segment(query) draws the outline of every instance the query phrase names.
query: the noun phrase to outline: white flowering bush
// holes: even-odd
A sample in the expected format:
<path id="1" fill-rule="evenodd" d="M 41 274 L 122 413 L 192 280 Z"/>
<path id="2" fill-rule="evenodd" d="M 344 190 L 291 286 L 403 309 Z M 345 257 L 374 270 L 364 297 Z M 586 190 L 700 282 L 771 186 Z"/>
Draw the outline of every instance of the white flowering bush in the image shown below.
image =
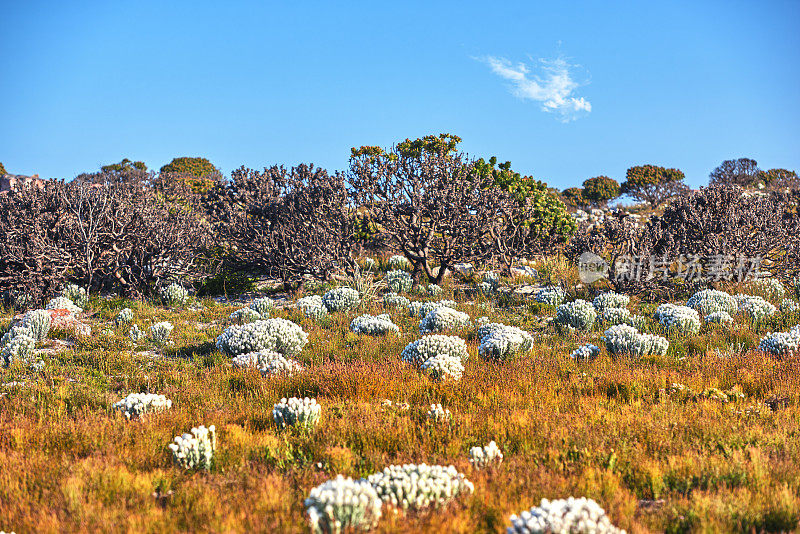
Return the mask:
<path id="1" fill-rule="evenodd" d="M 640 315 L 630 315 L 626 323 L 640 331 L 646 329 L 650 324 L 650 318 Z"/>
<path id="2" fill-rule="evenodd" d="M 121 310 L 116 316 L 113 323 L 117 326 L 123 326 L 128 324 L 132 322 L 134 314 L 131 308 L 126 307 Z"/>
<path id="3" fill-rule="evenodd" d="M 572 352 L 570 356 L 572 358 L 578 362 L 583 362 L 592 361 L 598 357 L 600 352 L 600 348 L 592 344 L 586 344 L 579 347 Z"/>
<path id="4" fill-rule="evenodd" d="M 626 295 L 613 292 L 606 292 L 598 295 L 594 298 L 592 304 L 600 312 L 608 308 L 626 308 L 630 301 L 630 297 Z"/>
<path id="5" fill-rule="evenodd" d="M 61 296 L 65 297 L 81 308 L 85 308 L 88 304 L 88 294 L 86 289 L 75 284 L 68 284 L 62 291 Z"/>
<path id="6" fill-rule="evenodd" d="M 490 296 L 496 292 L 499 286 L 500 281 L 499 276 L 496 272 L 492 271 L 487 271 L 483 276 L 482 281 L 478 285 L 478 289 L 480 293 L 486 296 Z"/>
<path id="7" fill-rule="evenodd" d="M 174 327 L 169 321 L 164 321 L 153 324 L 150 329 L 150 334 L 152 341 L 159 345 L 163 345 L 166 344 Z"/>
<path id="8" fill-rule="evenodd" d="M 324 306 L 321 295 L 312 295 L 310 296 L 302 297 L 296 303 L 298 308 L 303 312 L 305 316 L 315 320 L 328 314 L 328 309 Z"/>
<path id="9" fill-rule="evenodd" d="M 17 325 L 10 328 L 0 339 L 0 364 L 6 368 L 18 361 L 24 361 L 30 359 L 33 355 L 36 341 L 34 332 L 29 328 L 21 325 Z"/>
<path id="10" fill-rule="evenodd" d="M 290 375 L 303 370 L 302 365 L 298 362 L 273 351 L 265 350 L 238 355 L 231 359 L 231 363 L 236 367 L 244 368 L 251 367 L 259 369 L 264 376 L 271 375 Z"/>
<path id="11" fill-rule="evenodd" d="M 470 448 L 469 452 L 470 462 L 473 466 L 479 469 L 487 467 L 493 464 L 502 462 L 503 458 L 503 454 L 497 445 L 495 441 L 491 441 L 487 446 L 481 447 L 478 446 Z"/>
<path id="12" fill-rule="evenodd" d="M 398 293 L 406 293 L 410 292 L 413 284 L 413 280 L 411 274 L 403 270 L 393 270 L 386 273 L 385 280 L 387 287 L 391 292 Z"/>
<path id="13" fill-rule="evenodd" d="M 403 350 L 401 354 L 401 359 L 406 362 L 418 367 L 428 359 L 442 354 L 457 357 L 463 361 L 467 360 L 469 356 L 465 342 L 461 337 L 436 334 L 424 336 L 420 339 L 408 344 Z"/>
<path id="14" fill-rule="evenodd" d="M 597 318 L 597 313 L 593 305 L 583 299 L 578 299 L 570 303 L 562 304 L 557 307 L 557 312 L 555 320 L 557 324 L 567 327 L 571 327 L 580 330 L 590 330 Z"/>
<path id="15" fill-rule="evenodd" d="M 486 323 L 479 327 L 477 332 L 477 336 L 480 340 L 479 355 L 488 360 L 504 361 L 516 354 L 530 351 L 533 345 L 533 337 L 527 332 L 519 328 L 497 323 Z"/>
<path id="16" fill-rule="evenodd" d="M 659 306 L 656 310 L 653 318 L 659 322 L 668 333 L 675 333 L 683 335 L 695 335 L 699 332 L 701 325 L 699 312 L 687 306 L 683 306 L 666 303 Z"/>
<path id="17" fill-rule="evenodd" d="M 354 333 L 377 336 L 400 332 L 398 326 L 394 324 L 388 314 L 383 314 L 375 316 L 365 314 L 353 319 L 350 324 L 350 328 Z"/>
<path id="18" fill-rule="evenodd" d="M 717 311 L 709 314 L 704 317 L 705 322 L 710 323 L 725 325 L 733 323 L 733 319 L 729 313 L 725 311 Z"/>
<path id="19" fill-rule="evenodd" d="M 750 289 L 762 295 L 766 298 L 779 300 L 784 298 L 786 294 L 786 288 L 777 278 L 762 278 L 760 279 L 754 280 L 749 284 Z"/>
<path id="20" fill-rule="evenodd" d="M 607 307 L 602 309 L 601 316 L 602 321 L 611 325 L 627 323 L 631 315 L 630 311 L 626 308 Z"/>
<path id="21" fill-rule="evenodd" d="M 33 310 L 25 313 L 20 322 L 21 326 L 26 327 L 30 329 L 35 340 L 40 341 L 46 338 L 50 330 L 52 318 L 49 312 L 45 310 Z"/>
<path id="22" fill-rule="evenodd" d="M 796 314 L 800 313 L 800 302 L 790 299 L 786 298 L 781 301 L 779 308 L 782 313 L 787 314 Z"/>
<path id="23" fill-rule="evenodd" d="M 625 530 L 620 530 L 613 525 L 603 509 L 594 500 L 583 498 L 570 498 L 551 501 L 543 499 L 539 506 L 510 517 L 511 524 L 507 529 L 507 534 L 625 534 Z"/>
<path id="24" fill-rule="evenodd" d="M 257 311 L 250 307 L 246 307 L 235 311 L 230 314 L 228 319 L 232 322 L 238 324 L 245 324 L 253 322 L 262 319 L 262 316 Z"/>
<path id="25" fill-rule="evenodd" d="M 146 393 L 131 393 L 125 398 L 115 403 L 112 408 L 122 411 L 127 419 L 140 417 L 147 413 L 152 413 L 164 411 L 172 407 L 172 401 L 161 395 Z"/>
<path id="26" fill-rule="evenodd" d="M 411 264 L 405 256 L 401 255 L 394 255 L 389 258 L 388 263 L 389 267 L 393 269 L 411 269 Z"/>
<path id="27" fill-rule="evenodd" d="M 219 350 L 231 356 L 267 350 L 277 352 L 286 356 L 293 356 L 299 354 L 308 341 L 308 336 L 300 326 L 288 320 L 280 318 L 274 318 L 266 320 L 260 320 L 243 325 L 231 325 L 216 339 L 216 345 Z"/>
<path id="28" fill-rule="evenodd" d="M 449 409 L 445 409 L 441 404 L 431 404 L 429 409 L 427 413 L 427 419 L 434 423 L 446 423 L 450 421 L 452 417 L 452 415 Z"/>
<path id="29" fill-rule="evenodd" d="M 435 284 L 429 284 L 426 289 L 428 295 L 435 297 L 440 296 L 443 292 L 443 290 L 439 285 Z"/>
<path id="30" fill-rule="evenodd" d="M 321 406 L 317 403 L 315 399 L 306 397 L 302 398 L 293 397 L 291 398 L 283 398 L 279 403 L 274 405 L 273 412 L 273 417 L 278 429 L 293 427 L 305 429 L 312 429 L 318 422 L 321 415 Z"/>
<path id="31" fill-rule="evenodd" d="M 145 337 L 145 333 L 135 324 L 129 329 L 128 337 L 135 343 L 137 343 Z"/>
<path id="32" fill-rule="evenodd" d="M 334 479 L 326 482 L 312 489 L 309 496 L 304 502 L 309 519 L 312 534 L 340 534 L 353 531 L 368 531 L 376 526 L 382 514 L 382 502 L 375 489 L 368 481 L 361 479 L 356 481 L 339 475 Z"/>
<path id="33" fill-rule="evenodd" d="M 448 354 L 438 354 L 427 359 L 421 364 L 420 369 L 422 371 L 433 379 L 458 381 L 462 378 L 464 370 L 463 360 L 460 356 Z"/>
<path id="34" fill-rule="evenodd" d="M 441 306 L 430 311 L 421 321 L 419 326 L 420 334 L 436 333 L 461 329 L 470 326 L 470 319 L 469 315 L 446 306 Z"/>
<path id="35" fill-rule="evenodd" d="M 185 469 L 210 469 L 217 446 L 216 434 L 214 424 L 207 428 L 203 425 L 191 429 L 191 433 L 185 433 L 180 436 L 176 436 L 173 443 L 168 446 L 173 451 L 173 459 L 176 464 Z"/>
<path id="36" fill-rule="evenodd" d="M 705 289 L 695 293 L 687 300 L 687 306 L 696 310 L 699 314 L 708 315 L 715 312 L 723 311 L 733 316 L 738 310 L 738 305 L 736 299 L 731 295 L 723 291 L 711 289 Z"/>
<path id="37" fill-rule="evenodd" d="M 752 320 L 758 322 L 772 315 L 777 311 L 776 307 L 761 297 L 741 294 L 738 294 L 734 297 L 738 303 L 739 311 L 748 316 Z"/>
<path id="38" fill-rule="evenodd" d="M 440 307 L 448 307 L 456 310 L 457 305 L 454 301 L 446 300 L 435 302 L 426 302 L 412 301 L 408 306 L 408 312 L 411 317 L 416 317 L 425 318 L 431 311 Z"/>
<path id="39" fill-rule="evenodd" d="M 411 301 L 407 297 L 399 295 L 394 292 L 390 292 L 383 295 L 383 305 L 388 308 L 393 307 L 401 309 L 407 309 L 411 305 Z"/>
<path id="40" fill-rule="evenodd" d="M 786 332 L 769 333 L 760 340 L 759 349 L 777 356 L 786 355 L 797 352 L 800 348 L 800 324 Z"/>
<path id="41" fill-rule="evenodd" d="M 391 465 L 380 472 L 369 476 L 367 480 L 375 489 L 379 497 L 386 503 L 403 510 L 420 510 L 431 507 L 443 507 L 463 493 L 470 493 L 474 491 L 474 486 L 466 477 L 457 471 L 454 466 L 447 466 L 419 464 Z"/>
<path id="42" fill-rule="evenodd" d="M 354 289 L 347 287 L 340 287 L 331 290 L 325 293 L 322 298 L 322 303 L 329 313 L 349 310 L 355 308 L 361 303 L 361 299 L 359 293 Z"/>
<path id="43" fill-rule="evenodd" d="M 62 296 L 58 296 L 50 300 L 45 307 L 45 309 L 64 309 L 68 310 L 71 314 L 75 315 L 80 314 L 83 310 L 82 308 L 75 305 L 71 300 L 67 298 Z"/>
<path id="44" fill-rule="evenodd" d="M 259 314 L 263 319 L 267 319 L 271 314 L 275 306 L 274 302 L 271 298 L 267 297 L 256 298 L 250 305 L 249 308 L 253 310 Z"/>
<path id="45" fill-rule="evenodd" d="M 189 299 L 188 291 L 182 286 L 176 283 L 172 283 L 161 290 L 160 295 L 163 304 L 170 307 L 183 306 Z"/>
<path id="46" fill-rule="evenodd" d="M 669 341 L 665 338 L 660 336 L 640 333 L 634 328 L 628 325 L 614 325 L 605 331 L 602 339 L 606 343 L 606 347 L 609 353 L 615 355 L 635 357 L 658 355 L 665 355 L 669 345 Z"/>
<path id="47" fill-rule="evenodd" d="M 541 303 L 548 304 L 555 307 L 561 305 L 566 298 L 566 293 L 564 289 L 558 286 L 549 286 L 538 291 L 535 297 L 536 301 Z"/>

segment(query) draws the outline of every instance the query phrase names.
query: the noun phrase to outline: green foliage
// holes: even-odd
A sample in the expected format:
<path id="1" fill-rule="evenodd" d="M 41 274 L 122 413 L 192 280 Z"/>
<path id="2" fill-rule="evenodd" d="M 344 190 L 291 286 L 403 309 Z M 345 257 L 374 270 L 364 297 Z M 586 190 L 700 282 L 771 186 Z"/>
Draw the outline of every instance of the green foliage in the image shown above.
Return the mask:
<path id="1" fill-rule="evenodd" d="M 777 168 L 759 172 L 759 180 L 765 185 L 779 184 L 783 182 L 787 182 L 797 180 L 798 176 L 796 172 L 786 169 Z"/>
<path id="2" fill-rule="evenodd" d="M 195 283 L 195 287 L 198 297 L 223 295 L 234 296 L 254 291 L 255 287 L 255 280 L 245 274 L 236 272 L 222 272 Z"/>
<path id="3" fill-rule="evenodd" d="M 584 181 L 582 195 L 588 201 L 598 205 L 604 205 L 610 200 L 617 198 L 620 194 L 620 186 L 617 181 L 606 176 L 598 176 Z"/>
<path id="4" fill-rule="evenodd" d="M 207 159 L 202 157 L 179 157 L 173 159 L 170 163 L 161 167 L 160 172 L 163 175 L 179 175 L 181 179 L 187 184 L 194 193 L 199 194 L 207 193 L 215 184 L 214 176 L 221 172 Z"/>
<path id="5" fill-rule="evenodd" d="M 589 205 L 589 201 L 584 195 L 584 189 L 576 187 L 572 187 L 566 189 L 560 193 L 561 197 L 566 204 L 577 207 L 585 207 Z"/>
<path id="6" fill-rule="evenodd" d="M 7 171 L 1 161 L 0 163 L 0 175 L 8 174 L 7 173 Z"/>
<path id="7" fill-rule="evenodd" d="M 647 164 L 628 168 L 626 175 L 626 181 L 621 185 L 620 192 L 629 195 L 635 199 L 647 202 L 654 207 L 676 193 L 687 188 L 683 183 L 685 176 L 683 172 L 677 169 Z"/>
<path id="8" fill-rule="evenodd" d="M 147 167 L 145 163 L 141 161 L 132 161 L 126 158 L 125 158 L 118 163 L 101 166 L 101 171 L 105 173 L 115 172 L 122 173 L 137 171 L 147 172 Z"/>

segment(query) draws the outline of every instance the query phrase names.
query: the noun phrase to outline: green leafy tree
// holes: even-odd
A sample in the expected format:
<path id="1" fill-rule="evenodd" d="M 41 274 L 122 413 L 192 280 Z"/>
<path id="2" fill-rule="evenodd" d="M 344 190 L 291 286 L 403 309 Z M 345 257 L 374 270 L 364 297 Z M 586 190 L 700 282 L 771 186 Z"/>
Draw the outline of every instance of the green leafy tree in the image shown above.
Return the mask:
<path id="1" fill-rule="evenodd" d="M 136 171 L 147 172 L 147 167 L 145 163 L 141 161 L 132 161 L 126 158 L 118 163 L 101 166 L 101 171 L 105 173 L 117 172 L 118 173 L 131 173 Z"/>
<path id="2" fill-rule="evenodd" d="M 564 202 L 568 205 L 576 207 L 586 207 L 590 204 L 584 195 L 584 191 L 582 188 L 573 187 L 563 190 L 560 195 Z"/>
<path id="3" fill-rule="evenodd" d="M 8 174 L 5 168 L 2 163 L 1 161 L 0 164 L 0 175 L 3 175 Z"/>
<path id="4" fill-rule="evenodd" d="M 677 169 L 658 166 L 648 164 L 629 168 L 626 174 L 626 180 L 621 186 L 620 190 L 622 194 L 626 194 L 637 200 L 648 203 L 651 207 L 656 208 L 666 200 L 675 195 L 688 190 L 687 186 L 683 182 L 685 176 L 683 172 Z"/>
<path id="5" fill-rule="evenodd" d="M 161 167 L 160 172 L 162 176 L 178 179 L 186 183 L 193 193 L 200 194 L 205 194 L 217 183 L 220 172 L 208 159 L 201 157 L 178 157 L 173 159 L 170 163 Z"/>
<path id="6" fill-rule="evenodd" d="M 606 176 L 599 176 L 588 179 L 583 182 L 583 187 L 582 196 L 592 204 L 603 207 L 607 205 L 608 201 L 615 199 L 620 195 L 620 184 L 615 180 Z"/>
<path id="7" fill-rule="evenodd" d="M 796 172 L 787 169 L 775 168 L 760 172 L 759 179 L 765 186 L 769 186 L 778 187 L 778 188 L 787 186 L 798 181 L 798 176 Z"/>

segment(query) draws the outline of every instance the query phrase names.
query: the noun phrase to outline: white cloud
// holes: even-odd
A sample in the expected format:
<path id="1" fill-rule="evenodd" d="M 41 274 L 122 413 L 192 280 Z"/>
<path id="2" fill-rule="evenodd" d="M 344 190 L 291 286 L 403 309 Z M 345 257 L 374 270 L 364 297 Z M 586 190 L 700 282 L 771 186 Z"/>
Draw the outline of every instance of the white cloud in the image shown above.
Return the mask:
<path id="1" fill-rule="evenodd" d="M 583 97 L 579 97 L 573 93 L 581 85 L 573 79 L 572 70 L 579 66 L 570 64 L 562 58 L 550 60 L 539 59 L 539 74 L 533 73 L 525 63 L 512 64 L 509 60 L 501 57 L 488 56 L 480 59 L 488 64 L 493 72 L 511 83 L 511 92 L 520 99 L 541 102 L 541 107 L 543 111 L 556 114 L 562 122 L 568 122 L 592 111 L 591 103 Z"/>

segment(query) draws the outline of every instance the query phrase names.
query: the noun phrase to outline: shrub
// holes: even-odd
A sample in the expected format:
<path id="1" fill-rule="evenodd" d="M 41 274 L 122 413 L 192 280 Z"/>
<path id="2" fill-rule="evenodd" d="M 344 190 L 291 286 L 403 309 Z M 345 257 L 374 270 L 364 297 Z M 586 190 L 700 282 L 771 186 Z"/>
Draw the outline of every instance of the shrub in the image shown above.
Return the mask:
<path id="1" fill-rule="evenodd" d="M 475 467 L 479 469 L 488 467 L 490 465 L 502 462 L 503 458 L 503 455 L 495 441 L 491 441 L 486 447 L 472 447 L 469 451 L 470 463 Z"/>
<path id="2" fill-rule="evenodd" d="M 63 309 L 68 310 L 71 314 L 76 315 L 83 312 L 83 309 L 77 306 L 69 299 L 65 297 L 60 296 L 50 300 L 45 307 L 46 310 Z"/>
<path id="3" fill-rule="evenodd" d="M 470 318 L 468 314 L 453 309 L 445 306 L 441 306 L 430 311 L 421 321 L 419 326 L 420 334 L 437 333 L 461 329 L 468 327 L 470 323 Z"/>
<path id="4" fill-rule="evenodd" d="M 779 279 L 772 278 L 768 278 L 764 279 L 760 279 L 754 280 L 749 284 L 751 289 L 757 292 L 766 299 L 774 299 L 778 300 L 784 298 L 786 294 L 786 289 Z"/>
<path id="5" fill-rule="evenodd" d="M 574 328 L 580 330 L 590 330 L 594 324 L 597 314 L 594 307 L 588 302 L 582 299 L 578 299 L 572 302 L 558 306 L 555 322 L 559 325 Z"/>
<path id="6" fill-rule="evenodd" d="M 84 309 L 88 304 L 88 295 L 85 288 L 80 287 L 75 284 L 68 284 L 63 290 L 60 295 L 70 300 L 76 305 Z"/>
<path id="7" fill-rule="evenodd" d="M 630 318 L 631 314 L 629 310 L 625 308 L 613 308 L 609 307 L 602 310 L 601 318 L 604 323 L 611 324 L 625 324 Z"/>
<path id="8" fill-rule="evenodd" d="M 203 425 L 191 429 L 191 433 L 185 433 L 174 438 L 174 442 L 168 446 L 173 452 L 173 460 L 179 466 L 185 469 L 201 469 L 210 470 L 214 453 L 217 447 L 216 434 L 214 424 L 207 428 Z"/>
<path id="9" fill-rule="evenodd" d="M 300 326 L 288 320 L 279 318 L 265 320 L 260 320 L 244 325 L 233 325 L 227 328 L 216 340 L 216 345 L 219 350 L 231 356 L 267 350 L 277 352 L 286 356 L 297 355 L 308 342 L 308 336 Z"/>
<path id="10" fill-rule="evenodd" d="M 793 314 L 800 313 L 800 302 L 787 298 L 782 300 L 779 307 L 780 311 L 786 314 Z"/>
<path id="11" fill-rule="evenodd" d="M 477 335 L 480 340 L 479 355 L 488 360 L 505 361 L 515 354 L 530 351 L 533 345 L 533 339 L 530 334 L 518 328 L 505 325 L 498 323 L 489 323 L 481 326 L 478 329 Z"/>
<path id="12" fill-rule="evenodd" d="M 401 296 L 394 292 L 390 292 L 383 295 L 383 301 L 384 307 L 393 307 L 403 309 L 407 309 L 411 305 L 411 301 L 407 297 Z"/>
<path id="13" fill-rule="evenodd" d="M 322 303 L 329 313 L 350 310 L 360 305 L 361 299 L 358 291 L 348 287 L 339 287 L 331 290 L 325 293 L 322 298 Z"/>
<path id="14" fill-rule="evenodd" d="M 550 501 L 542 498 L 541 504 L 510 518 L 511 524 L 507 529 L 507 534 L 547 534 L 551 533 L 576 534 L 618 534 L 624 531 L 614 527 L 604 510 L 593 500 L 584 498 L 576 499 L 571 497 L 565 500 L 558 500 Z"/>
<path id="15" fill-rule="evenodd" d="M 800 326 L 795 326 L 788 332 L 769 333 L 759 342 L 759 349 L 777 356 L 790 354 L 800 350 Z"/>
<path id="16" fill-rule="evenodd" d="M 653 165 L 643 165 L 629 168 L 626 174 L 626 181 L 621 185 L 620 192 L 628 195 L 637 200 L 647 202 L 654 208 L 672 196 L 689 189 L 683 182 L 685 176 L 683 172 L 677 169 L 660 167 Z"/>
<path id="17" fill-rule="evenodd" d="M 426 360 L 441 354 L 457 357 L 463 361 L 467 360 L 469 356 L 465 341 L 459 337 L 435 334 L 425 336 L 420 339 L 408 344 L 403 350 L 401 354 L 401 359 L 417 367 L 421 366 Z"/>
<path id="18" fill-rule="evenodd" d="M 21 326 L 31 329 L 32 336 L 36 341 L 40 341 L 46 338 L 50 330 L 52 319 L 51 314 L 45 310 L 34 310 L 25 313 L 21 320 Z"/>
<path id="19" fill-rule="evenodd" d="M 456 355 L 448 354 L 438 354 L 428 358 L 422 364 L 419 369 L 434 379 L 443 380 L 449 379 L 456 381 L 461 379 L 465 368 L 461 357 Z"/>
<path id="20" fill-rule="evenodd" d="M 162 180 L 170 180 L 183 182 L 194 194 L 203 194 L 208 192 L 216 183 L 220 172 L 208 159 L 201 157 L 177 157 L 167 164 L 161 167 L 160 171 Z"/>
<path id="21" fill-rule="evenodd" d="M 599 176 L 583 181 L 582 197 L 595 205 L 604 206 L 610 201 L 620 196 L 620 184 L 615 180 L 606 176 Z"/>
<path id="22" fill-rule="evenodd" d="M 173 325 L 170 322 L 165 321 L 159 322 L 152 325 L 150 330 L 151 334 L 151 338 L 155 343 L 159 345 L 163 345 L 167 343 L 169 337 L 173 329 Z"/>
<path id="23" fill-rule="evenodd" d="M 385 468 L 382 472 L 371 475 L 367 479 L 375 489 L 379 497 L 385 502 L 401 510 L 420 510 L 431 507 L 443 507 L 463 493 L 473 493 L 474 485 L 452 466 L 406 464 L 401 466 L 393 465 Z"/>
<path id="24" fill-rule="evenodd" d="M 115 326 L 121 326 L 129 324 L 133 319 L 134 315 L 132 309 L 126 307 L 121 310 L 117 315 L 114 320 Z"/>
<path id="25" fill-rule="evenodd" d="M 129 330 L 128 336 L 133 343 L 137 343 L 146 336 L 144 333 L 135 323 Z"/>
<path id="26" fill-rule="evenodd" d="M 592 303 L 595 308 L 600 312 L 607 308 L 626 308 L 630 301 L 630 297 L 626 295 L 620 294 L 613 292 L 607 292 L 599 294 L 595 297 Z"/>
<path id="27" fill-rule="evenodd" d="M 286 358 L 282 355 L 276 352 L 266 350 L 244 354 L 232 358 L 231 363 L 236 367 L 240 367 L 244 368 L 251 367 L 257 368 L 264 376 L 273 375 L 285 375 L 289 376 L 295 373 L 303 370 L 302 364 L 294 360 Z"/>
<path id="28" fill-rule="evenodd" d="M 318 295 L 312 295 L 310 296 L 302 297 L 297 302 L 297 307 L 303 312 L 305 316 L 313 319 L 317 319 L 328 314 L 327 308 L 323 305 L 322 297 Z"/>
<path id="29" fill-rule="evenodd" d="M 712 289 L 706 289 L 697 292 L 691 296 L 687 302 L 687 306 L 696 310 L 703 315 L 707 315 L 716 312 L 725 312 L 731 315 L 735 314 L 738 310 L 738 305 L 735 298 L 726 292 Z"/>
<path id="30" fill-rule="evenodd" d="M 312 489 L 309 496 L 304 502 L 313 534 L 337 534 L 353 531 L 366 531 L 375 527 L 381 516 L 382 502 L 372 485 L 363 479 L 357 481 L 338 475 L 336 479 L 330 480 Z"/>
<path id="31" fill-rule="evenodd" d="M 405 256 L 401 255 L 394 255 L 389 258 L 388 263 L 389 267 L 393 269 L 403 270 L 407 270 L 411 268 L 411 264 Z"/>
<path id="32" fill-rule="evenodd" d="M 388 289 L 394 293 L 406 293 L 411 291 L 413 283 L 413 279 L 409 273 L 403 270 L 393 270 L 387 272 L 385 278 Z"/>
<path id="33" fill-rule="evenodd" d="M 776 307 L 761 297 L 741 294 L 734 295 L 739 307 L 739 311 L 747 315 L 752 320 L 757 322 L 762 321 L 767 317 L 771 316 L 777 311 Z"/>
<path id="34" fill-rule="evenodd" d="M 242 308 L 233 312 L 229 316 L 229 320 L 237 324 L 245 324 L 253 322 L 257 320 L 261 320 L 262 317 L 257 311 L 250 307 Z"/>
<path id="35" fill-rule="evenodd" d="M 603 337 L 608 352 L 613 355 L 636 357 L 659 355 L 665 355 L 669 345 L 669 340 L 660 336 L 639 333 L 636 329 L 628 325 L 615 325 L 605 331 Z"/>
<path id="36" fill-rule="evenodd" d="M 544 288 L 537 292 L 535 297 L 536 301 L 556 307 L 562 304 L 566 298 L 566 293 L 563 288 L 556 286 L 553 286 Z"/>
<path id="37" fill-rule="evenodd" d="M 146 413 L 160 412 L 169 409 L 172 405 L 172 401 L 161 395 L 146 393 L 131 393 L 125 398 L 114 404 L 113 408 L 121 411 L 128 419 L 141 417 Z"/>
<path id="38" fill-rule="evenodd" d="M 4 367 L 8 367 L 18 361 L 24 361 L 33 356 L 36 341 L 35 335 L 31 329 L 23 326 L 14 326 L 0 338 L 0 363 Z"/>
<path id="39" fill-rule="evenodd" d="M 5 168 L 2 163 L 1 161 L 0 163 L 0 176 L 2 176 L 6 174 L 8 174 Z"/>
<path id="40" fill-rule="evenodd" d="M 274 302 L 271 298 L 267 297 L 261 297 L 255 299 L 250 305 L 249 307 L 258 313 L 263 319 L 268 319 L 274 308 Z"/>
<path id="41" fill-rule="evenodd" d="M 386 314 L 375 316 L 364 314 L 352 320 L 350 326 L 351 331 L 360 334 L 364 334 L 374 336 L 385 335 L 391 333 L 399 333 L 399 328 L 391 320 L 390 316 Z"/>
<path id="42" fill-rule="evenodd" d="M 579 362 L 593 361 L 598 357 L 600 352 L 600 348 L 592 344 L 586 344 L 575 349 L 571 354 L 570 357 Z"/>
<path id="43" fill-rule="evenodd" d="M 701 324 L 698 312 L 687 306 L 678 306 L 667 303 L 659 306 L 656 310 L 654 316 L 655 320 L 659 321 L 668 333 L 677 333 L 683 335 L 695 335 L 699 332 Z"/>
<path id="44" fill-rule="evenodd" d="M 436 302 L 422 302 L 414 301 L 409 303 L 408 307 L 409 315 L 413 317 L 419 317 L 424 318 L 433 310 L 442 307 L 447 307 L 453 309 L 455 309 L 457 305 L 454 301 L 448 300 L 443 300 Z"/>
<path id="45" fill-rule="evenodd" d="M 572 187 L 562 191 L 560 196 L 566 204 L 580 208 L 590 206 L 590 201 L 585 196 L 582 188 Z"/>
<path id="46" fill-rule="evenodd" d="M 709 314 L 704 317 L 704 320 L 708 323 L 712 323 L 725 325 L 733 323 L 733 319 L 729 313 L 725 311 L 717 311 Z"/>
<path id="47" fill-rule="evenodd" d="M 311 429 L 318 423 L 321 413 L 321 406 L 317 403 L 315 399 L 306 397 L 302 398 L 293 397 L 288 399 L 286 398 L 281 399 L 280 403 L 274 405 L 273 412 L 273 416 L 276 424 L 279 430 L 291 427 L 306 429 Z"/>
<path id="48" fill-rule="evenodd" d="M 173 283 L 161 290 L 160 297 L 165 306 L 174 307 L 185 305 L 189 298 L 188 291 L 182 286 L 176 283 Z"/>

